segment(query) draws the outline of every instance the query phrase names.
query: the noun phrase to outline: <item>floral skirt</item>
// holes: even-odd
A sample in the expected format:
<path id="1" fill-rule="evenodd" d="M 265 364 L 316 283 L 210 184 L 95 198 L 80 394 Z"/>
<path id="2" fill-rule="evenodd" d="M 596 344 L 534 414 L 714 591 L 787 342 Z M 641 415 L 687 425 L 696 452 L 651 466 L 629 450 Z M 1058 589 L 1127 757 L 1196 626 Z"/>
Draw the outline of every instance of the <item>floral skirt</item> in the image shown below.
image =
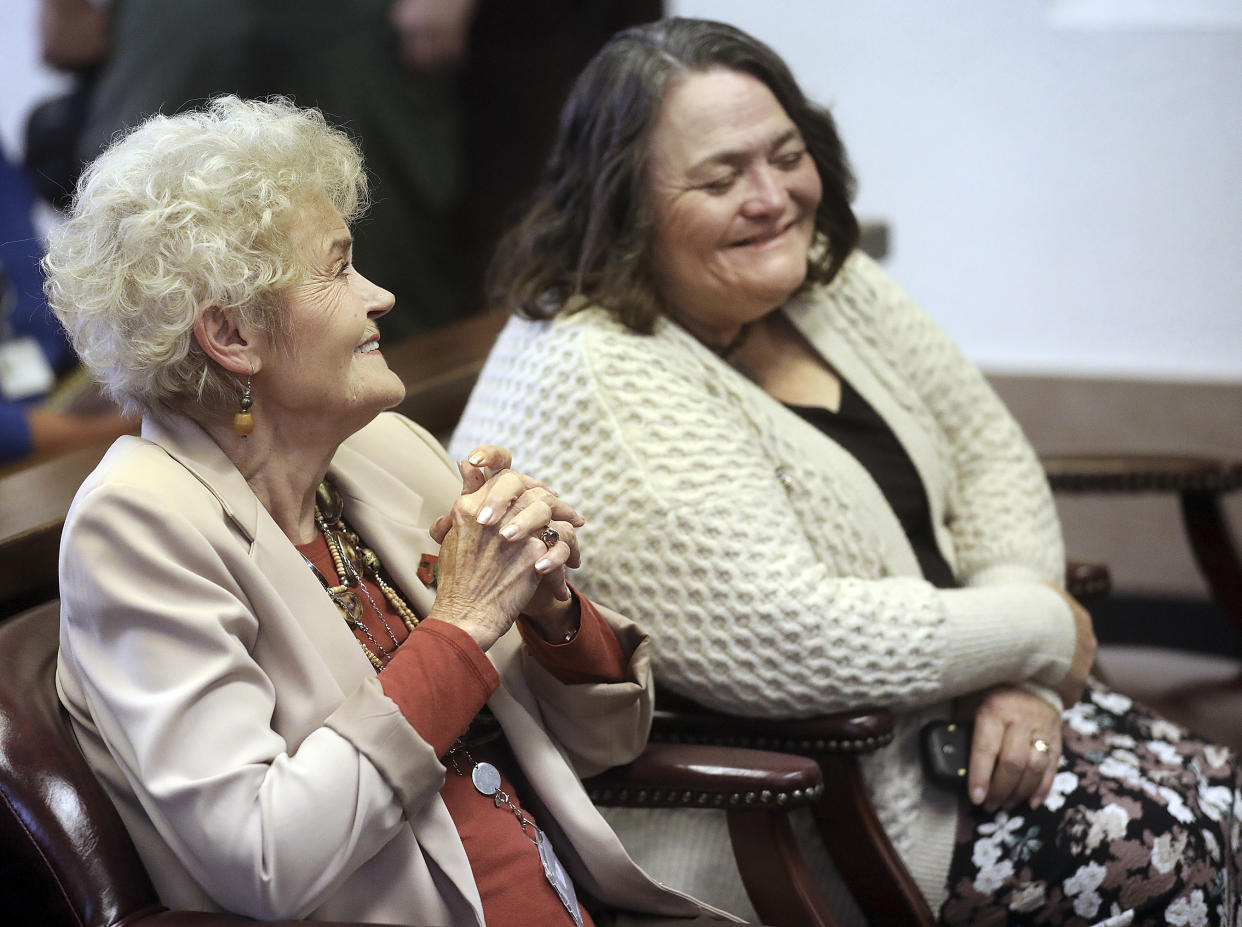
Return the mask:
<path id="1" fill-rule="evenodd" d="M 961 818 L 949 876 L 949 895 L 940 913 L 944 925 L 1097 925 L 1113 927 L 1128 925 L 1242 925 L 1237 885 L 1242 859 L 1242 776 L 1231 750 L 1211 745 L 1120 695 L 1093 683 L 1079 703 L 1064 713 L 1064 752 L 1050 793 L 1042 806 L 990 813 L 971 805 Z"/>

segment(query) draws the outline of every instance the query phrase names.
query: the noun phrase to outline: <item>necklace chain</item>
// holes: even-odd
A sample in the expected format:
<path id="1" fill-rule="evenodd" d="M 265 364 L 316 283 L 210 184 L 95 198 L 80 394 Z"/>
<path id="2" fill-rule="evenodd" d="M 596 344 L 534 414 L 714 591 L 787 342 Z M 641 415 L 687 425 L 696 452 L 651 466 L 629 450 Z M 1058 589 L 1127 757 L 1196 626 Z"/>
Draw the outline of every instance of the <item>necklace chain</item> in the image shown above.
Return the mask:
<path id="1" fill-rule="evenodd" d="M 507 793 L 498 786 L 490 794 L 494 807 L 499 808 L 504 804 L 516 818 L 525 836 L 538 846 L 541 838 L 534 822 L 527 818 L 519 807 L 515 804 Z M 447 756 L 456 774 L 463 777 L 467 774 L 462 771 L 458 763 L 458 756 L 462 756 L 470 765 L 472 771 L 480 765 L 474 760 L 464 742 L 459 737 L 450 749 Z"/>
<path id="2" fill-rule="evenodd" d="M 379 618 L 392 641 L 394 652 L 399 644 L 396 637 L 363 580 L 364 575 L 374 583 L 411 632 L 420 620 L 394 587 L 383 577 L 381 564 L 373 551 L 363 546 L 358 535 L 350 530 L 343 519 L 343 501 L 338 491 L 325 481 L 318 488 L 316 495 L 315 523 L 323 534 L 341 584 L 332 586 L 310 560 L 306 560 L 351 629 L 360 629 L 374 650 L 362 639 L 355 637 L 378 674 L 393 654 L 379 643 L 361 619 L 362 601 L 352 587 L 358 587 Z M 517 820 L 524 836 L 538 848 L 540 863 L 545 876 L 577 927 L 582 927 L 583 922 L 572 880 L 544 834 L 500 786 L 502 781 L 498 770 L 489 763 L 477 763 L 460 737 L 450 749 L 447 758 L 457 775 L 466 776 L 458 761 L 459 756 L 470 765 L 470 776 L 477 791 L 491 799 L 495 808 L 506 808 Z"/>
<path id="3" fill-rule="evenodd" d="M 308 560 L 308 564 L 319 580 L 351 629 L 360 630 L 370 644 L 359 639 L 359 644 L 377 672 L 383 669 L 399 645 L 396 635 L 363 579 L 370 579 L 380 590 L 385 600 L 400 617 L 408 630 L 412 632 L 420 620 L 396 589 L 383 578 L 381 564 L 375 552 L 362 545 L 359 536 L 348 527 L 343 518 L 343 501 L 338 491 L 325 481 L 318 487 L 315 511 L 315 521 L 324 538 L 340 583 L 334 586 L 329 583 L 323 573 Z M 391 641 L 391 650 L 380 644 L 361 617 L 362 606 L 359 591 L 380 620 Z"/>

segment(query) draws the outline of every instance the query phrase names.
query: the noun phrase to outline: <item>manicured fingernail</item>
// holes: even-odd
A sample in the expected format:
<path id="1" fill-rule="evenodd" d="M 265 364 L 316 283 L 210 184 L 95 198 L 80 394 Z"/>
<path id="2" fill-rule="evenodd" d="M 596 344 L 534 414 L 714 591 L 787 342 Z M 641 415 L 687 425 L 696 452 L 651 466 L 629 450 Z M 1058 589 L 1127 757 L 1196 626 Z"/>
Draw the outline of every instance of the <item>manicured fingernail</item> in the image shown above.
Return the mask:
<path id="1" fill-rule="evenodd" d="M 500 531 L 501 536 L 508 540 L 514 539 L 519 534 L 519 528 L 515 525 L 509 525 Z"/>
<path id="2" fill-rule="evenodd" d="M 477 523 L 481 525 L 487 524 L 493 513 L 493 509 L 490 507 L 486 507 L 480 511 L 477 517 Z"/>
<path id="3" fill-rule="evenodd" d="M 480 451 L 476 451 L 468 457 L 468 461 L 472 464 L 477 466 L 482 464 L 486 458 L 484 454 Z"/>
<path id="4" fill-rule="evenodd" d="M 977 805 L 981 804 L 986 796 L 986 789 L 978 787 L 970 791 L 970 799 L 973 804 Z"/>
<path id="5" fill-rule="evenodd" d="M 536 572 L 544 572 L 548 571 L 552 564 L 551 560 L 547 558 L 543 558 L 535 564 L 535 568 Z"/>

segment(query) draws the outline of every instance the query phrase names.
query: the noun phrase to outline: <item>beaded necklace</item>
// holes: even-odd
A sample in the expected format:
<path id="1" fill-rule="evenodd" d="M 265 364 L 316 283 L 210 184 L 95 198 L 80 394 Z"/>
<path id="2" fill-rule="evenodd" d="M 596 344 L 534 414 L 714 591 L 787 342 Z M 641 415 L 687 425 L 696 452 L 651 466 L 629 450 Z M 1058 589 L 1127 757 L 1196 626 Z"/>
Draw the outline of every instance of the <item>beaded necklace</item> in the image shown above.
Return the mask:
<path id="1" fill-rule="evenodd" d="M 380 561 L 372 550 L 362 545 L 359 536 L 348 527 L 343 518 L 343 498 L 335 488 L 325 481 L 318 486 L 316 493 L 315 523 L 323 534 L 337 574 L 344 582 L 334 587 L 308 558 L 304 558 L 352 630 L 360 630 L 371 646 L 359 639 L 359 644 L 378 673 L 384 669 L 399 644 L 383 613 L 362 581 L 364 576 L 374 582 L 411 632 L 420 620 L 392 585 L 383 578 Z M 496 808 L 504 808 L 514 815 L 524 834 L 536 847 L 545 877 L 566 909 L 576 927 L 582 927 L 583 921 L 573 882 L 544 832 L 518 807 L 501 787 L 501 774 L 492 763 L 475 761 L 461 738 L 453 744 L 446 758 L 457 775 L 465 776 L 459 758 L 469 764 L 470 777 L 476 790 L 491 800 Z M 392 642 L 391 651 L 380 644 L 361 619 L 362 603 L 358 590 L 374 610 Z"/>
<path id="2" fill-rule="evenodd" d="M 384 578 L 378 557 L 372 550 L 362 545 L 359 536 L 348 527 L 343 518 L 343 499 L 335 487 L 324 480 L 316 490 L 315 524 L 323 534 L 337 574 L 342 583 L 332 586 L 322 572 L 307 559 L 308 565 L 319 580 L 351 629 L 362 632 L 371 646 L 359 639 L 360 646 L 377 672 L 382 671 L 400 643 L 378 605 L 363 581 L 364 577 L 371 580 L 381 591 L 385 599 L 400 617 L 408 630 L 412 632 L 420 620 L 394 587 Z M 382 624 L 391 642 L 390 648 L 381 644 L 362 620 L 362 596 L 369 603 Z"/>

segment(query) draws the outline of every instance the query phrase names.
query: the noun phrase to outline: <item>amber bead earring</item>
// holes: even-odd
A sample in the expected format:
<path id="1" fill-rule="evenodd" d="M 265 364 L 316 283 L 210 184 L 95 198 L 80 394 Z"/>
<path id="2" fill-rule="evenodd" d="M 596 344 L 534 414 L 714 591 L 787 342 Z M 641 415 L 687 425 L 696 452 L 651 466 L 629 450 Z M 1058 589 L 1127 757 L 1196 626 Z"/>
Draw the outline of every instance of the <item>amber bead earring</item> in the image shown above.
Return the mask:
<path id="1" fill-rule="evenodd" d="M 251 376 L 248 375 L 245 390 L 240 401 L 240 409 L 235 415 L 233 421 L 233 427 L 236 434 L 242 437 L 248 437 L 254 430 L 254 420 L 250 410 L 252 405 Z"/>

